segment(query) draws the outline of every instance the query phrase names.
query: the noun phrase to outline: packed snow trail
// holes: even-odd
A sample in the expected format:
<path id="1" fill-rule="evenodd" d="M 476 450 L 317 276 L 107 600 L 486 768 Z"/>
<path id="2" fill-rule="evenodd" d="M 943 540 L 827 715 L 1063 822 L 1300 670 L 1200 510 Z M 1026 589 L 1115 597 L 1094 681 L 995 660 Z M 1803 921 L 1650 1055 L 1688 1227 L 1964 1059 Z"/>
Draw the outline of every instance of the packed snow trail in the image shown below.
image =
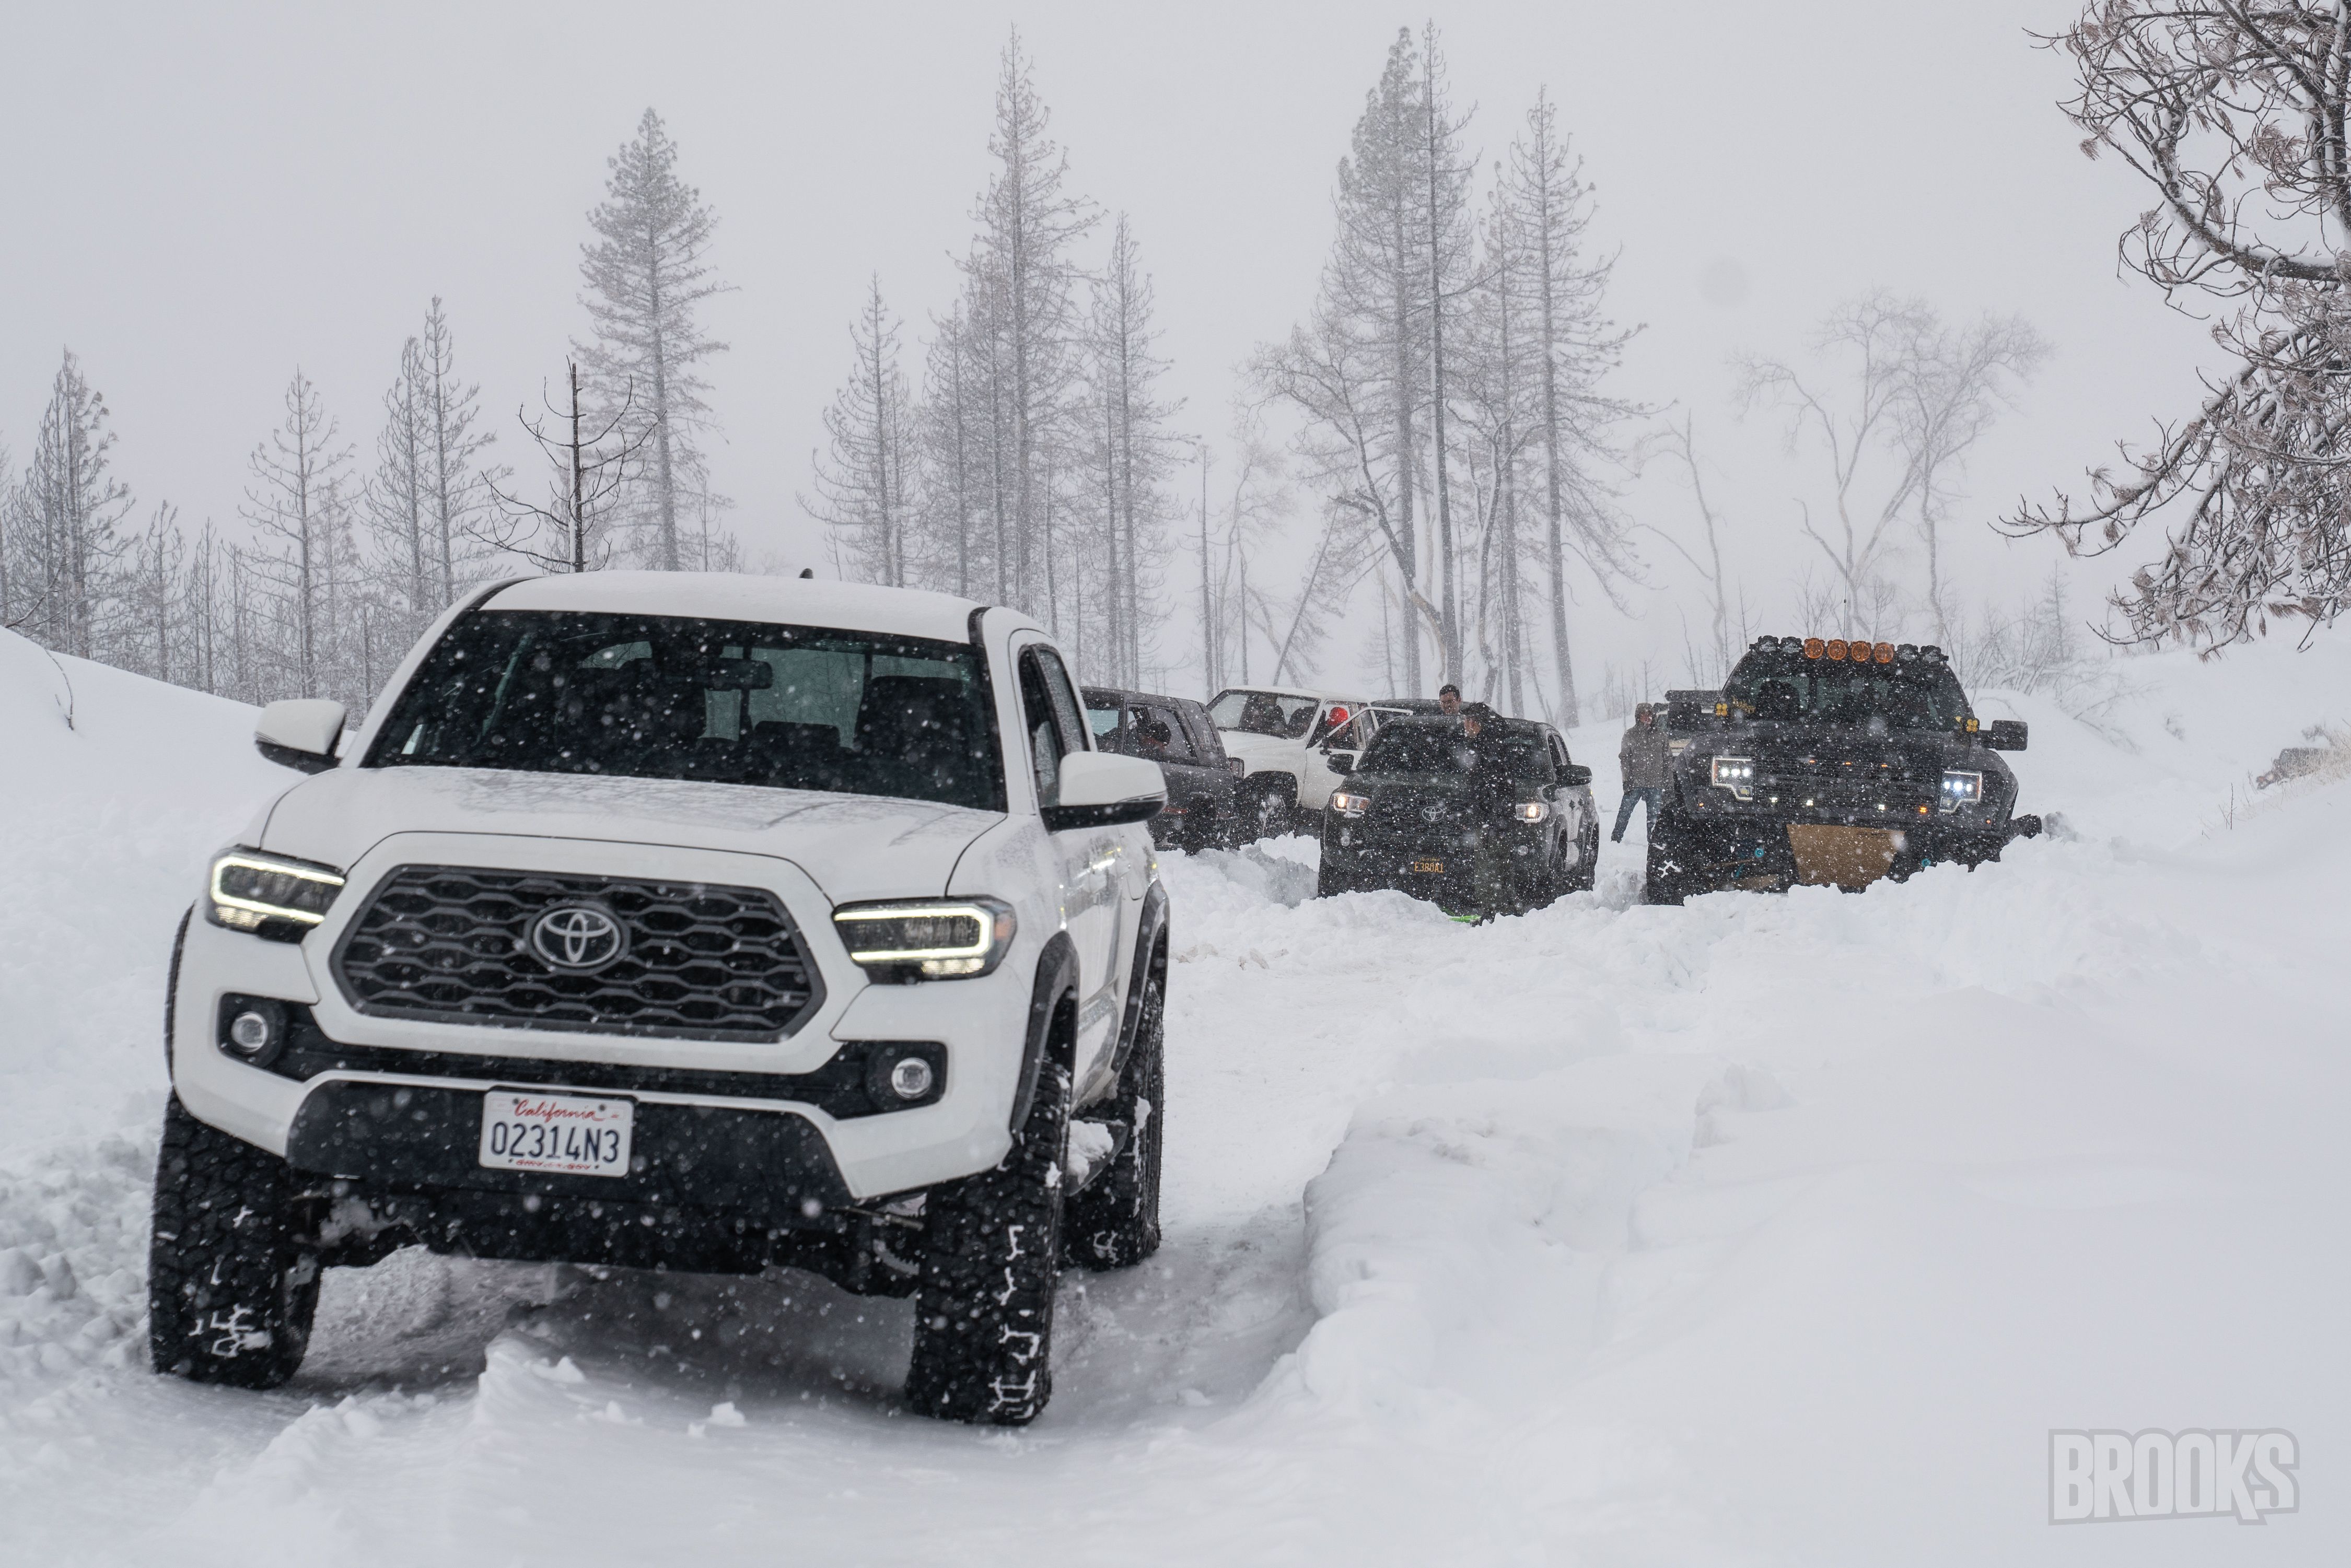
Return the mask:
<path id="1" fill-rule="evenodd" d="M 1165 1249 L 1140 1270 L 1065 1281 L 1052 1408 L 1020 1433 L 942 1427 L 897 1411 L 909 1311 L 795 1276 L 735 1281 L 443 1261 L 412 1251 L 373 1270 L 330 1271 L 311 1361 L 289 1388 L 260 1396 L 155 1379 L 140 1364 L 146 1177 L 162 1085 L 154 1030 L 168 933 L 203 861 L 273 780 L 247 748 L 249 713 L 73 664 L 84 727 L 67 733 L 16 683 L 0 720 L 39 741 L 5 782 L 18 820 L 39 822 L 0 903 L 0 954 L 43 943 L 44 962 L 0 971 L 0 1563 L 1870 1563 L 2329 1561 L 2348 1545 L 2339 1488 L 2351 1380 L 2337 1319 L 2346 1291 L 2342 953 L 2351 789 L 2318 779 L 2240 808 L 2231 791 L 2308 724 L 2339 717 L 2351 657 L 2330 643 L 2300 661 L 2269 649 L 2213 667 L 2150 660 L 2118 746 L 2031 703 L 2026 802 L 2071 824 L 1976 874 L 1941 869 L 1902 886 L 1637 906 L 1638 840 L 1606 850 L 1601 888 L 1530 917 L 1469 929 L 1392 893 L 1312 901 L 1311 843 L 1166 860 L 1176 912 Z M 2213 1519 L 2060 1530 L 2046 1524 L 2049 1427 L 2283 1426 L 2304 1440 L 2305 1506 L 2256 1531 Z"/>

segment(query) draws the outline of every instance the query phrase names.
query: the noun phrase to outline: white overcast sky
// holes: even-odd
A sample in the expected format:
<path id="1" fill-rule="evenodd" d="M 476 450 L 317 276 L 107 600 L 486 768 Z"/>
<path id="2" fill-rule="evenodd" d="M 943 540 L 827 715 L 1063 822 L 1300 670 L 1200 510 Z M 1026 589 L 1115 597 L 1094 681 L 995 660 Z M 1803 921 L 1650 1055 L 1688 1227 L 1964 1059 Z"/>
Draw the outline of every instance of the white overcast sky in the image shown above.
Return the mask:
<path id="1" fill-rule="evenodd" d="M 273 423 L 293 367 L 310 372 L 364 458 L 401 342 L 441 294 L 509 462 L 523 460 L 511 421 L 580 329 L 576 257 L 611 153 L 649 104 L 662 111 L 721 224 L 712 260 L 737 289 L 710 311 L 732 350 L 715 363 L 716 477 L 755 557 L 819 559 L 821 543 L 799 508 L 821 409 L 845 366 L 847 321 L 870 271 L 910 322 L 947 302 L 980 185 L 998 51 L 1018 23 L 1080 192 L 1132 216 L 1153 274 L 1186 426 L 1221 435 L 1239 361 L 1307 309 L 1329 241 L 1332 173 L 1395 27 L 1425 19 L 1360 5 L 495 5 L 116 6 L 20 3 L 10 9 L 0 69 L 10 232 L 0 248 L 0 435 L 21 463 L 61 348 L 71 346 L 113 407 L 120 470 L 141 500 L 234 523 L 248 453 Z M 2059 353 L 1974 465 L 1959 571 L 1988 594 L 2021 596 L 2059 552 L 1997 541 L 1982 523 L 2022 493 L 2043 495 L 2193 400 L 2202 332 L 2114 270 L 2114 235 L 2148 200 L 2115 161 L 2087 162 L 2054 104 L 2068 86 L 2064 62 L 2025 37 L 2069 18 L 2064 3 L 1685 0 L 1673 7 L 1554 0 L 1451 5 L 1435 14 L 1473 145 L 1498 157 L 1539 87 L 1549 86 L 1600 193 L 1599 234 L 1621 250 L 1614 306 L 1643 324 L 1621 390 L 1695 412 L 1741 571 L 1763 603 L 1802 568 L 1792 518 L 1810 474 L 1757 422 L 1735 423 L 1724 361 L 1738 348 L 1789 353 L 1836 300 L 1876 285 L 1924 296 L 1955 317 L 2021 311 L 2055 342 Z M 1677 646 L 1686 580 L 1654 546 L 1655 580 L 1627 622 L 1596 610 L 1577 638 L 1587 664 Z M 1686 529 L 1686 493 L 1655 476 L 1627 492 L 1635 520 Z M 1360 628 L 1333 645 L 1329 674 L 1355 664 Z M 2080 569 L 2085 615 L 2112 570 Z"/>

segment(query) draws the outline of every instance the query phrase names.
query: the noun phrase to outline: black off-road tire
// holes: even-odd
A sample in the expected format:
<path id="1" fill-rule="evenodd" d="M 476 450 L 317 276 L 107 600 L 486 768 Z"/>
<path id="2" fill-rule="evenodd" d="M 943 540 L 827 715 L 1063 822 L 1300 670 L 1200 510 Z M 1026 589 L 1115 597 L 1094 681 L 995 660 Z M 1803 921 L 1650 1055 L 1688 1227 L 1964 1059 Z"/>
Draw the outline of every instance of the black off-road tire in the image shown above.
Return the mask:
<path id="1" fill-rule="evenodd" d="M 298 1244 L 291 1171 L 283 1160 L 196 1120 L 173 1094 L 166 1107 L 154 1195 L 149 1269 L 150 1349 L 155 1372 L 255 1390 L 277 1386 L 294 1375 L 307 1352 L 319 1296 L 320 1269 L 315 1254 Z"/>
<path id="2" fill-rule="evenodd" d="M 1118 1092 L 1100 1110 L 1104 1119 L 1123 1122 L 1132 1131 L 1110 1166 L 1068 1200 L 1062 1225 L 1066 1257 L 1093 1271 L 1129 1268 L 1154 1255 L 1161 1243 L 1160 1200 L 1165 1094 L 1165 953 L 1150 969 L 1134 1040 L 1123 1071 Z"/>
<path id="3" fill-rule="evenodd" d="M 925 1238 L 906 1398 L 917 1412 L 940 1418 L 1008 1426 L 1025 1425 L 1043 1411 L 1050 1397 L 1050 1334 L 1061 1255 L 1062 1175 L 1072 1084 L 1065 1053 L 1074 1028 L 1074 1003 L 1064 998 L 1052 1037 L 1064 1044 L 1043 1061 L 1029 1113 L 1010 1151 L 994 1169 L 928 1191 L 925 1207 Z"/>
<path id="4" fill-rule="evenodd" d="M 1648 837 L 1642 902 L 1648 904 L 1680 905 L 1693 890 L 1696 880 L 1682 862 L 1687 852 L 1681 834 L 1669 825 L 1670 820 L 1662 811 L 1653 816 Z"/>

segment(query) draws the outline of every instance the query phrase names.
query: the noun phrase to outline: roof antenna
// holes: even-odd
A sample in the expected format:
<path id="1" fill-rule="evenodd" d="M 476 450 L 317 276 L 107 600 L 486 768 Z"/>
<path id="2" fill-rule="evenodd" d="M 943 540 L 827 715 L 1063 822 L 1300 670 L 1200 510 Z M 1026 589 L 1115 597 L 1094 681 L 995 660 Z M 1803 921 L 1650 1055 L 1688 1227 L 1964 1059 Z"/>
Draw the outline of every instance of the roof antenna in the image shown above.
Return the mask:
<path id="1" fill-rule="evenodd" d="M 812 580 L 815 576 L 812 567 L 809 568 L 804 568 L 799 575 L 801 580 Z"/>

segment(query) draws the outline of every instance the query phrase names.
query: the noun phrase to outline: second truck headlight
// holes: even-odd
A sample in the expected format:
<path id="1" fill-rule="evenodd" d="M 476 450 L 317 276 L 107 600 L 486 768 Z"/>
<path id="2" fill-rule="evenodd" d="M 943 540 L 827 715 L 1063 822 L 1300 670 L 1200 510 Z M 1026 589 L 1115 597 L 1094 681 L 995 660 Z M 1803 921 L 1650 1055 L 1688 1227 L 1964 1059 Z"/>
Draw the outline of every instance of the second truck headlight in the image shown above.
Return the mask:
<path id="1" fill-rule="evenodd" d="M 1941 804 L 1944 811 L 1952 811 L 1961 806 L 1980 802 L 1982 793 L 1982 773 L 1974 771 L 1949 770 L 1942 773 L 1941 790 Z"/>
<path id="2" fill-rule="evenodd" d="M 913 971 L 926 978 L 968 977 L 990 973 L 1001 961 L 1018 927 L 1012 906 L 991 897 L 845 905 L 834 911 L 833 921 L 852 960 L 868 970 Z"/>

